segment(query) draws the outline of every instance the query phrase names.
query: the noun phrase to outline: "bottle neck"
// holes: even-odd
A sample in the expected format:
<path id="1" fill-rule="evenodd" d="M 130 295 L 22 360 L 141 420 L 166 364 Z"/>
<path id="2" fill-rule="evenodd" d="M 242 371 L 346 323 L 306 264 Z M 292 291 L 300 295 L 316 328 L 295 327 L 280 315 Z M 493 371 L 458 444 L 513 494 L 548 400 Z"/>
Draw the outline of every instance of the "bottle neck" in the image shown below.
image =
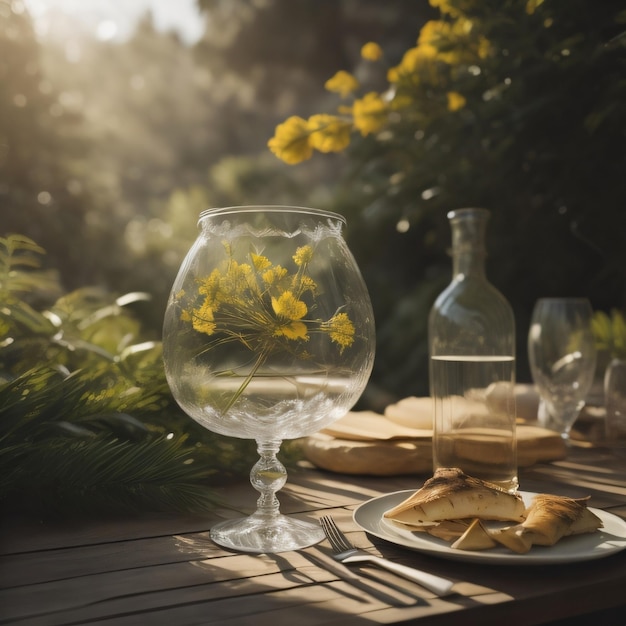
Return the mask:
<path id="1" fill-rule="evenodd" d="M 463 251 L 461 252 L 453 251 L 453 278 L 457 280 L 462 280 L 467 278 L 478 279 L 486 279 L 485 266 L 485 252 L 481 253 L 474 251 Z"/>
<path id="2" fill-rule="evenodd" d="M 485 209 L 463 209 L 456 211 L 450 212 L 449 216 L 452 232 L 453 276 L 455 280 L 462 280 L 466 278 L 485 279 L 485 269 L 486 253 L 485 240 L 486 226 L 489 214 Z"/>

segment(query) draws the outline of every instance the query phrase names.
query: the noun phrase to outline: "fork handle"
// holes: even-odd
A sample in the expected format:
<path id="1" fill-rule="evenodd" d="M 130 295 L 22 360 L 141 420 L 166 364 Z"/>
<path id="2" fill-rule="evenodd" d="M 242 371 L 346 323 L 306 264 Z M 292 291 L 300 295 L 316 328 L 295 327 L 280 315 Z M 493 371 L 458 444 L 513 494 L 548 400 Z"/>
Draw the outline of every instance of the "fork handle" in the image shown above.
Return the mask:
<path id="1" fill-rule="evenodd" d="M 387 570 L 419 584 L 425 588 L 441 596 L 449 594 L 451 592 L 454 582 L 450 580 L 407 566 L 379 557 L 371 555 L 355 555 L 344 561 L 347 562 L 367 561 Z"/>

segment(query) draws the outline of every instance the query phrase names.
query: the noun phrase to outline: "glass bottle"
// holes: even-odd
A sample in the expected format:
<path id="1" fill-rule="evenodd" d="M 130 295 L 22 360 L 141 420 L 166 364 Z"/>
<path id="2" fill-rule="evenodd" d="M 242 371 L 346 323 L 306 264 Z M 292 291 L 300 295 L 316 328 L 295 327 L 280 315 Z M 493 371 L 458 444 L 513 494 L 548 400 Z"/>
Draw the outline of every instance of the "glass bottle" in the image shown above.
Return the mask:
<path id="1" fill-rule="evenodd" d="M 626 359 L 614 358 L 606 369 L 604 381 L 606 414 L 606 441 L 608 446 L 626 448 Z"/>
<path id="2" fill-rule="evenodd" d="M 434 406 L 433 459 L 434 470 L 441 467 L 459 467 L 467 474 L 496 484 L 513 493 L 518 488 L 515 419 L 515 325 L 513 311 L 507 300 L 487 279 L 485 271 L 485 234 L 489 213 L 486 209 L 470 208 L 451 211 L 448 215 L 452 231 L 453 280 L 436 300 L 429 315 L 430 390 Z"/>

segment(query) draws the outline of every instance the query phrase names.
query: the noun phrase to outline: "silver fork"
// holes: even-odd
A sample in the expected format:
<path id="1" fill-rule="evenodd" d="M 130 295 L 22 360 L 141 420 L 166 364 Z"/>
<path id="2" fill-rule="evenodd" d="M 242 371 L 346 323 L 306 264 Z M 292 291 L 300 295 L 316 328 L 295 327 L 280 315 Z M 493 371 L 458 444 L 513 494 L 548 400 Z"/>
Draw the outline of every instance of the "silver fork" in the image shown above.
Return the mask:
<path id="1" fill-rule="evenodd" d="M 454 584 L 453 581 L 384 559 L 370 554 L 353 546 L 331 517 L 325 516 L 320 519 L 322 528 L 334 552 L 333 559 L 345 564 L 364 562 L 369 562 L 419 584 L 425 588 L 440 596 L 450 594 Z"/>

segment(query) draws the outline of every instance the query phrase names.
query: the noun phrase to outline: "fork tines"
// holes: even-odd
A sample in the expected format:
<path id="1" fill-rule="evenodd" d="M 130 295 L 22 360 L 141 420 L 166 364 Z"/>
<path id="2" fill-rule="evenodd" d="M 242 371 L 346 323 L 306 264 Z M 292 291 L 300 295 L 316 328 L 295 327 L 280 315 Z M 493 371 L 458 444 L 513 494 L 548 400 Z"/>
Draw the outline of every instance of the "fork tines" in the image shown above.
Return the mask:
<path id="1" fill-rule="evenodd" d="M 328 516 L 323 516 L 320 521 L 324 532 L 332 547 L 336 552 L 340 552 L 354 549 L 354 547 L 347 539 L 342 532 L 341 532 L 332 518 Z"/>

